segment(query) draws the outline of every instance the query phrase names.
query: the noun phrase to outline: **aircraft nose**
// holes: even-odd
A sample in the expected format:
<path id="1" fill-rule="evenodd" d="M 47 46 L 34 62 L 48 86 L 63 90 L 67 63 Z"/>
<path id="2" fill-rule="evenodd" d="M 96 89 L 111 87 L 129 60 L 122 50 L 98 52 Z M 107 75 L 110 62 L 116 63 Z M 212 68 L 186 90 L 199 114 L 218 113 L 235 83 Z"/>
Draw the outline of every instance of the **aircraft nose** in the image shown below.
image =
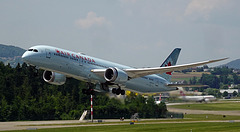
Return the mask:
<path id="1" fill-rule="evenodd" d="M 28 61 L 30 57 L 28 56 L 30 56 L 28 52 L 27 51 L 22 55 L 22 59 L 25 61 Z"/>

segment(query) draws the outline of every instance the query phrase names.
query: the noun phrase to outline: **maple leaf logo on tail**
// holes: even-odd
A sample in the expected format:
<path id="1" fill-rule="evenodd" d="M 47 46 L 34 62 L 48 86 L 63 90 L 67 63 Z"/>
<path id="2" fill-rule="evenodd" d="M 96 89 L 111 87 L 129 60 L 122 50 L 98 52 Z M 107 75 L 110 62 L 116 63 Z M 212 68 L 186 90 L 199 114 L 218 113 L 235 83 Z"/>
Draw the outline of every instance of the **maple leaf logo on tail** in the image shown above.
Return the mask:
<path id="1" fill-rule="evenodd" d="M 171 62 L 167 62 L 169 63 L 165 65 L 165 67 L 170 66 L 171 66 Z M 172 75 L 172 72 L 166 72 L 166 74 L 171 75 Z"/>
<path id="2" fill-rule="evenodd" d="M 172 66 L 176 65 L 178 58 L 179 54 L 181 50 L 180 48 L 175 48 L 171 53 L 162 64 L 160 67 L 163 67 Z M 161 74 L 158 75 L 164 78 L 168 81 L 170 82 L 171 81 L 172 71 L 170 72 L 168 72 Z"/>

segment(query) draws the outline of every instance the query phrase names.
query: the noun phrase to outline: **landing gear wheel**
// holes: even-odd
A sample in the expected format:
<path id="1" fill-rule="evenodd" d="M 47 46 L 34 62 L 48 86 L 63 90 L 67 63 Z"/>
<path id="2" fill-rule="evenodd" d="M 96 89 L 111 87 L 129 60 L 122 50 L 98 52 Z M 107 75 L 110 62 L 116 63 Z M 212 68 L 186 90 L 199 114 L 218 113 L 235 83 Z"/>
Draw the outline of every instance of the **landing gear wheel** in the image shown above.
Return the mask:
<path id="1" fill-rule="evenodd" d="M 121 95 L 125 95 L 125 90 L 121 90 Z"/>
<path id="2" fill-rule="evenodd" d="M 121 89 L 119 87 L 116 92 L 116 95 L 119 95 L 121 93 Z"/>
<path id="3" fill-rule="evenodd" d="M 125 90 L 121 90 L 120 86 L 119 88 L 115 89 L 117 88 L 112 88 L 112 93 L 114 94 L 119 95 L 122 94 L 120 95 L 125 95 Z"/>
<path id="4" fill-rule="evenodd" d="M 117 90 L 116 88 L 113 88 L 112 91 L 113 94 L 116 94 Z"/>

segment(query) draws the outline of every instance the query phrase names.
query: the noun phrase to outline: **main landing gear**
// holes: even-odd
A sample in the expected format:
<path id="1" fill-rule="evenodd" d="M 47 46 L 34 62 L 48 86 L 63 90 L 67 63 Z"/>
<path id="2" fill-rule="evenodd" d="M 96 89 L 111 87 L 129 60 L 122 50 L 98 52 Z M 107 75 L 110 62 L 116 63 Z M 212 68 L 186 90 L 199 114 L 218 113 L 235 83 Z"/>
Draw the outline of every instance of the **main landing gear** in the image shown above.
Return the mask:
<path id="1" fill-rule="evenodd" d="M 95 85 L 91 83 L 86 83 L 86 85 L 88 89 L 82 89 L 82 93 L 85 94 L 90 95 L 94 95 L 94 89 Z M 122 94 L 120 95 L 125 95 L 125 90 L 122 90 L 119 85 L 118 86 L 117 84 L 118 88 L 113 88 L 112 91 L 113 94 L 119 95 Z M 106 90 L 104 91 L 109 92 L 108 86 L 106 83 L 105 85 L 101 85 L 103 90 Z"/>
<path id="2" fill-rule="evenodd" d="M 115 89 L 117 88 L 113 88 L 112 91 L 113 94 L 119 95 L 122 94 L 120 95 L 125 95 L 125 90 L 121 90 L 120 86 L 119 88 Z"/>

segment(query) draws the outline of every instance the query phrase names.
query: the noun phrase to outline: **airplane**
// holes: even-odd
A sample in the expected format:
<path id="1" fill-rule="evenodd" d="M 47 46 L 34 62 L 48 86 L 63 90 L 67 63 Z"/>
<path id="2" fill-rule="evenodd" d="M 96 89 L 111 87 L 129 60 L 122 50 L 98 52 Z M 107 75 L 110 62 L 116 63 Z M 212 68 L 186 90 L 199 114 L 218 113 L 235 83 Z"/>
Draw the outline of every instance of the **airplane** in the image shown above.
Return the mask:
<path id="1" fill-rule="evenodd" d="M 189 101 L 202 102 L 206 102 L 215 101 L 216 99 L 217 98 L 212 95 L 197 96 L 186 96 L 183 91 L 180 91 L 180 95 L 181 95 L 179 98 L 185 101 Z"/>
<path id="2" fill-rule="evenodd" d="M 204 61 L 200 62 L 181 65 L 176 65 L 179 54 L 181 50 L 180 48 L 175 48 L 172 52 L 162 64 L 162 65 L 158 67 L 148 68 L 135 68 L 128 66 L 123 65 L 108 61 L 94 57 L 88 56 L 82 53 L 78 53 L 63 49 L 55 47 L 44 45 L 38 45 L 30 48 L 22 55 L 22 58 L 27 64 L 32 65 L 44 70 L 43 77 L 44 81 L 56 85 L 62 85 L 66 82 L 66 78 L 72 77 L 73 78 L 87 82 L 86 83 L 88 88 L 83 90 L 82 92 L 89 95 L 94 93 L 94 91 L 101 92 L 111 92 L 117 95 L 125 95 L 125 90 L 140 93 L 156 93 L 168 91 L 177 90 L 178 89 L 176 84 L 171 84 L 172 71 L 177 71 L 210 63 L 221 61 L 228 58 Z"/>

